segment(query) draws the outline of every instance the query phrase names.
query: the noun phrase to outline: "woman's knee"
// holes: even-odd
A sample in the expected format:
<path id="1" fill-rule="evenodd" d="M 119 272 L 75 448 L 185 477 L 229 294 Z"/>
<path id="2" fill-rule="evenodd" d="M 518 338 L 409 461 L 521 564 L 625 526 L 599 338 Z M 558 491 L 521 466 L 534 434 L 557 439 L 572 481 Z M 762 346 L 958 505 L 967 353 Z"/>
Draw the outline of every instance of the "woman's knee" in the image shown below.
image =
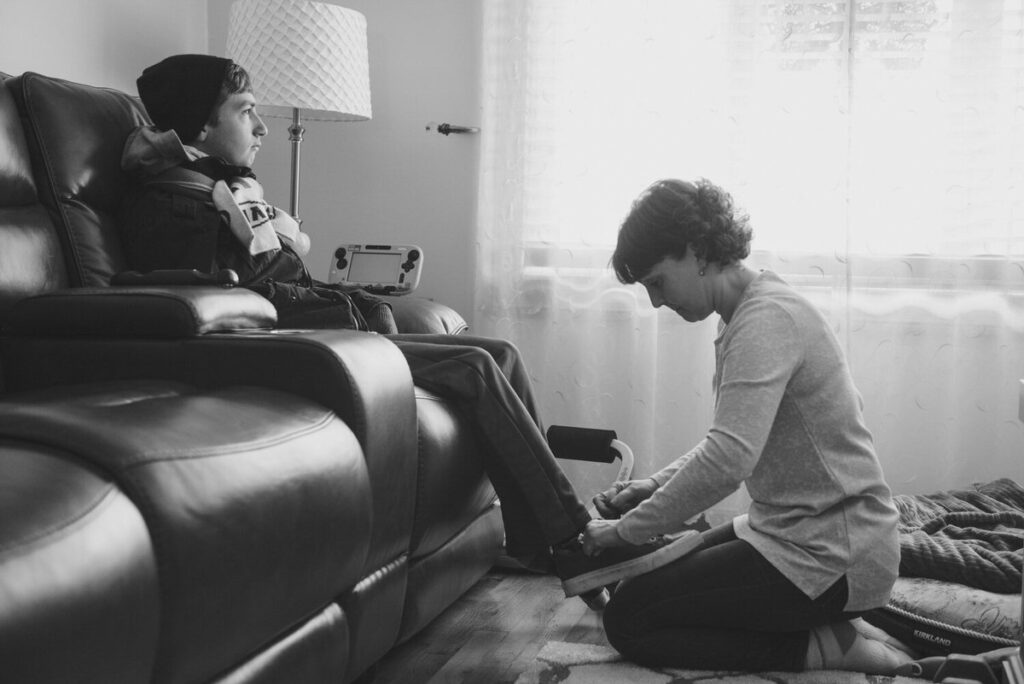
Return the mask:
<path id="1" fill-rule="evenodd" d="M 626 597 L 613 595 L 612 599 L 605 608 L 603 618 L 606 635 L 609 643 L 623 658 L 643 666 L 656 667 L 666 665 L 666 657 L 675 655 L 660 653 L 656 645 L 652 643 L 652 627 L 641 618 L 637 605 Z"/>
<path id="2" fill-rule="evenodd" d="M 609 642 L 615 649 L 628 658 L 633 656 L 633 647 L 643 636 L 637 614 L 640 603 L 633 597 L 629 596 L 629 592 L 617 591 L 612 594 L 611 599 L 603 611 L 603 625 Z"/>
<path id="3" fill-rule="evenodd" d="M 627 603 L 613 594 L 611 599 L 604 609 L 602 618 L 605 632 L 609 642 L 616 650 L 625 655 L 624 648 L 628 649 L 629 635 L 628 622 L 626 614 L 627 610 Z"/>

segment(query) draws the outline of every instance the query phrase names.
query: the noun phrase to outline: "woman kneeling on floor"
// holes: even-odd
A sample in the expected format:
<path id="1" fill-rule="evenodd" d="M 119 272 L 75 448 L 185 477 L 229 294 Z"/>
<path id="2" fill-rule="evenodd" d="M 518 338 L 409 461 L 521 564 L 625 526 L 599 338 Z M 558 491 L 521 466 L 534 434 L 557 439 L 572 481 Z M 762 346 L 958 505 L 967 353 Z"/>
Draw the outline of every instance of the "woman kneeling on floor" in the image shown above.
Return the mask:
<path id="1" fill-rule="evenodd" d="M 667 306 L 690 323 L 717 313 L 721 318 L 716 340 L 715 407 L 713 422 L 704 441 L 650 478 L 621 483 L 597 496 L 594 503 L 605 519 L 590 521 L 581 540 L 586 554 L 673 532 L 744 484 L 752 500 L 747 513 L 704 533 L 699 549 L 655 571 L 621 582 L 605 611 L 604 622 L 610 643 L 626 657 L 643 665 L 758 671 L 848 670 L 887 675 L 914 658 L 905 646 L 858 618 L 863 612 L 885 605 L 899 566 L 898 515 L 882 473 L 843 351 L 823 314 L 775 274 L 745 266 L 752 234 L 747 217 L 736 211 L 729 193 L 707 181 L 664 180 L 651 185 L 636 201 L 621 228 L 612 263 L 620 281 L 644 285 L 654 307 Z"/>

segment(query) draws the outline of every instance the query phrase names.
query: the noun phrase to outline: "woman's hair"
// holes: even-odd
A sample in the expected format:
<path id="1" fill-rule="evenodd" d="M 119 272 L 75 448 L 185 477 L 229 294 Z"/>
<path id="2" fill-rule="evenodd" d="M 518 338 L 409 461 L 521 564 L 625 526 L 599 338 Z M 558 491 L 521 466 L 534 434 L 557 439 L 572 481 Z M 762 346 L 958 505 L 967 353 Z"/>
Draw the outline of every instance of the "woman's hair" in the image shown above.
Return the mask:
<path id="1" fill-rule="evenodd" d="M 226 69 L 219 94 L 210 113 L 208 124 L 217 125 L 221 105 L 233 94 L 252 92 L 252 85 L 250 75 L 242 66 L 232 62 Z"/>
<path id="2" fill-rule="evenodd" d="M 752 233 L 748 215 L 738 212 L 729 193 L 704 178 L 694 183 L 673 179 L 654 182 L 634 201 L 630 212 L 620 227 L 617 244 L 611 262 L 619 281 L 628 284 L 638 282 L 667 256 L 681 260 L 691 248 L 697 258 L 726 266 L 749 256 Z"/>

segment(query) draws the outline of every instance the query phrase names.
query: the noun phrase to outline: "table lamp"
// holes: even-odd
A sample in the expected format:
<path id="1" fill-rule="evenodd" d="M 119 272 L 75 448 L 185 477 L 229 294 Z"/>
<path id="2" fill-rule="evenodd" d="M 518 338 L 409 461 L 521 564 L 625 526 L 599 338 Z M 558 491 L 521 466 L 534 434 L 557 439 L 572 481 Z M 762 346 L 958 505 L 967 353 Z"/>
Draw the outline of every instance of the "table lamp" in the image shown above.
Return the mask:
<path id="1" fill-rule="evenodd" d="M 227 55 L 250 73 L 261 116 L 286 117 L 292 120 L 289 130 L 292 147 L 291 180 L 291 214 L 299 222 L 299 181 L 300 147 L 305 130 L 300 120 L 359 121 L 371 119 L 371 111 L 366 23 L 362 13 L 335 5 L 304 0 L 235 0 L 231 8 L 227 47 Z"/>

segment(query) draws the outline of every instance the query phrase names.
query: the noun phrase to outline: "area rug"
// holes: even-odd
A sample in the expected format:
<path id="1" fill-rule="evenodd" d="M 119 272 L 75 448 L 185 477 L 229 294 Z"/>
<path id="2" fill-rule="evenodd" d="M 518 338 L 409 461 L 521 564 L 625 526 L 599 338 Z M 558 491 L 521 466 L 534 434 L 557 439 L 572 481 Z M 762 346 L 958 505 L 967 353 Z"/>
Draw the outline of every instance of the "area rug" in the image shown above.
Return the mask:
<path id="1" fill-rule="evenodd" d="M 558 683 L 577 684 L 755 684 L 919 684 L 923 680 L 903 677 L 888 677 L 833 671 L 794 673 L 763 673 L 707 672 L 688 670 L 644 668 L 625 661 L 609 646 L 550 641 L 542 648 L 531 667 L 520 675 L 515 684 L 554 684 Z"/>

